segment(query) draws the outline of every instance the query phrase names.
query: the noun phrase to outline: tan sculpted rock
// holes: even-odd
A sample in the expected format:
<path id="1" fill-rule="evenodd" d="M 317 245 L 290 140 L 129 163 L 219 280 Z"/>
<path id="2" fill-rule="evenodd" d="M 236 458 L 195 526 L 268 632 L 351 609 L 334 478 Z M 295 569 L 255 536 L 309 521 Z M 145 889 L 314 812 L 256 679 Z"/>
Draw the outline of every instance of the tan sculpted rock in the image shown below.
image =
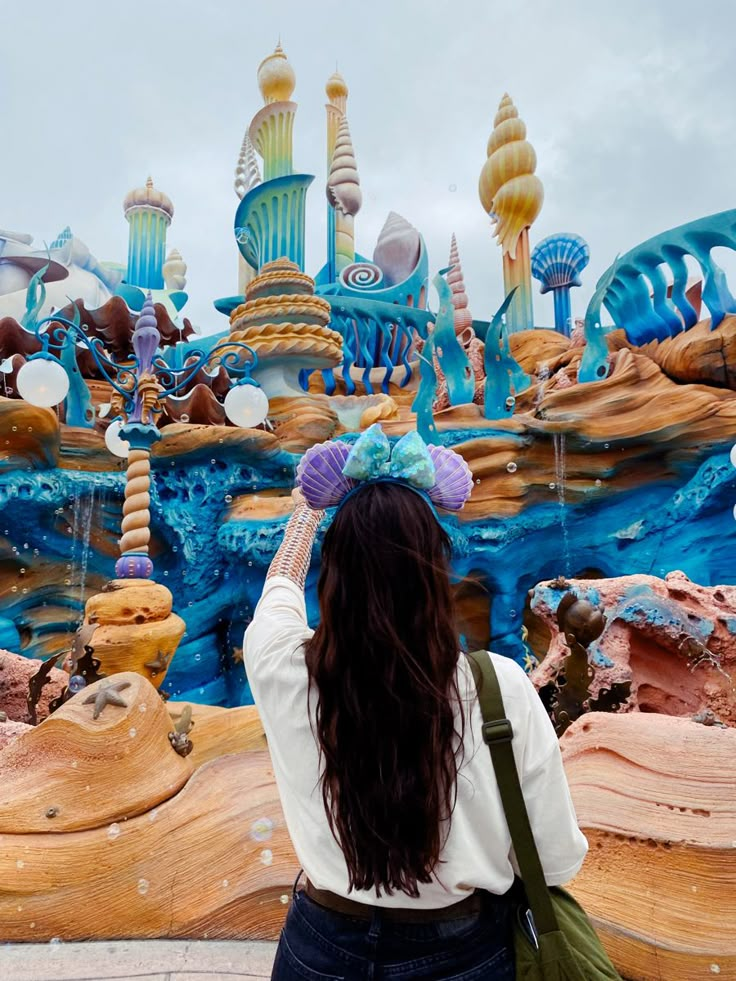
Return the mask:
<path id="1" fill-rule="evenodd" d="M 564 762 L 579 822 L 588 839 L 591 851 L 571 888 L 593 920 L 621 975 L 632 981 L 684 981 L 715 976 L 736 978 L 736 785 L 733 763 L 736 753 L 736 730 L 707 727 L 688 720 L 649 714 L 612 715 L 595 712 L 576 721 L 561 740 Z"/>

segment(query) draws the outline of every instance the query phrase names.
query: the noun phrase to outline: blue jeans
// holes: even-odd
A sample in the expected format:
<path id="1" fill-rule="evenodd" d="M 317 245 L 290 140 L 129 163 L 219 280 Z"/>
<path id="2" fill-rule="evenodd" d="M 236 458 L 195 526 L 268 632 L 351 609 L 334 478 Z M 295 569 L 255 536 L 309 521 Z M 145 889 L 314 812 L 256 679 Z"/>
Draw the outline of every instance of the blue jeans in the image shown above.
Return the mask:
<path id="1" fill-rule="evenodd" d="M 296 889 L 280 939 L 271 977 L 272 981 L 405 981 L 412 979 L 426 981 L 515 981 L 515 969 L 511 928 L 511 905 L 505 898 L 484 894 L 483 909 L 466 917 L 415 924 L 387 922 L 379 909 L 375 910 L 371 920 L 362 920 L 326 909 Z"/>

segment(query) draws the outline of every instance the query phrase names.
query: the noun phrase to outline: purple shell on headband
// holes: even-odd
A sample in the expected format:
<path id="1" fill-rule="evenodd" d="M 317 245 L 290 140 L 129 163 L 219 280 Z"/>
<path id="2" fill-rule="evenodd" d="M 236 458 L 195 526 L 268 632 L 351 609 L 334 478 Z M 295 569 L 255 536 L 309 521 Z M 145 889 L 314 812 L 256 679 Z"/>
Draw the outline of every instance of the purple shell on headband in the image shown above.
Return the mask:
<path id="1" fill-rule="evenodd" d="M 348 444 L 337 441 L 330 441 L 312 446 L 306 451 L 297 468 L 297 484 L 300 488 L 308 505 L 313 509 L 320 510 L 337 505 L 352 488 L 356 486 L 356 481 L 344 475 L 343 470 L 351 448 Z"/>
<path id="2" fill-rule="evenodd" d="M 473 485 L 473 478 L 469 467 L 461 455 L 450 449 L 441 446 L 429 445 L 428 450 L 435 466 L 436 478 L 435 484 L 428 492 L 430 498 L 437 506 L 450 510 L 459 511 L 470 497 Z"/>

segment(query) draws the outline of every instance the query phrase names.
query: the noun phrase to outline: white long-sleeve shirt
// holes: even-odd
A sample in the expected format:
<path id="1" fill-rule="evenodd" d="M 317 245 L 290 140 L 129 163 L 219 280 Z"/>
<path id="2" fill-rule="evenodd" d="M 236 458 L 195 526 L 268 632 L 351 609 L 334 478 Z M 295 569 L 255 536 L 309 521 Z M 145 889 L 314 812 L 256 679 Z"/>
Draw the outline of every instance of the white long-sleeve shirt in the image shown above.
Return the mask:
<path id="1" fill-rule="evenodd" d="M 385 907 L 437 908 L 454 904 L 476 888 L 503 895 L 511 886 L 514 874 L 511 841 L 489 752 L 482 739 L 482 718 L 473 678 L 464 656 L 458 659 L 458 684 L 465 706 L 464 760 L 458 772 L 457 800 L 433 882 L 419 885 L 420 895 L 415 900 L 402 893 L 377 897 L 373 890 L 348 892 L 348 874 L 343 855 L 329 827 L 321 795 L 318 743 L 310 725 L 308 706 L 308 677 L 302 645 L 310 636 L 303 591 L 287 577 L 275 576 L 268 580 L 244 640 L 244 663 L 268 742 L 287 827 L 298 859 L 314 886 L 351 899 Z M 551 885 L 566 883 L 579 871 L 588 848 L 586 839 L 579 830 L 563 767 L 556 734 L 535 690 L 522 668 L 509 658 L 492 654 L 507 715 L 513 726 L 513 748 L 534 835 L 547 882 Z M 317 699 L 312 693 L 312 714 Z"/>

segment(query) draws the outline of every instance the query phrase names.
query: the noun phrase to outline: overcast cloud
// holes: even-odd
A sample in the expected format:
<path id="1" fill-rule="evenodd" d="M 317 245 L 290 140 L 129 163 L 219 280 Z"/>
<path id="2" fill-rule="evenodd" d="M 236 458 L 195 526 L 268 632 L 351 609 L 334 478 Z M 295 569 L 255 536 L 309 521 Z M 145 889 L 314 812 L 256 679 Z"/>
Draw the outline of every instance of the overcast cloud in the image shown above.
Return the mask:
<path id="1" fill-rule="evenodd" d="M 593 255 L 581 289 L 573 292 L 573 312 L 580 317 L 598 276 L 617 254 L 665 228 L 736 205 L 736 5 L 730 0 L 556 0 L 477 0 L 265 1 L 236 0 L 125 0 L 117 4 L 88 0 L 39 0 L 22 4 L 0 0 L 0 79 L 3 159 L 0 165 L 0 227 L 33 234 L 39 247 L 68 223 L 99 259 L 126 260 L 127 230 L 121 205 L 124 194 L 151 175 L 176 205 L 168 245 L 179 249 L 188 265 L 188 315 L 208 333 L 227 324 L 211 305 L 214 298 L 237 292 L 237 254 L 231 226 L 237 201 L 231 184 L 243 132 L 262 103 L 256 82 L 256 67 L 280 39 L 297 76 L 294 168 L 317 176 L 308 197 L 307 270 L 314 275 L 325 256 L 325 81 L 338 64 L 351 90 L 347 110 L 365 198 L 356 225 L 357 248 L 369 257 L 388 211 L 396 210 L 419 228 L 428 243 L 432 271 L 445 265 L 452 231 L 457 233 L 473 316 L 487 320 L 502 300 L 501 256 L 477 197 L 477 182 L 498 101 L 506 90 L 514 99 L 537 151 L 546 204 L 532 230 L 532 243 L 555 231 L 574 231 L 586 237 Z M 553 320 L 551 298 L 538 296 L 535 283 L 535 320 L 546 325 Z"/>

